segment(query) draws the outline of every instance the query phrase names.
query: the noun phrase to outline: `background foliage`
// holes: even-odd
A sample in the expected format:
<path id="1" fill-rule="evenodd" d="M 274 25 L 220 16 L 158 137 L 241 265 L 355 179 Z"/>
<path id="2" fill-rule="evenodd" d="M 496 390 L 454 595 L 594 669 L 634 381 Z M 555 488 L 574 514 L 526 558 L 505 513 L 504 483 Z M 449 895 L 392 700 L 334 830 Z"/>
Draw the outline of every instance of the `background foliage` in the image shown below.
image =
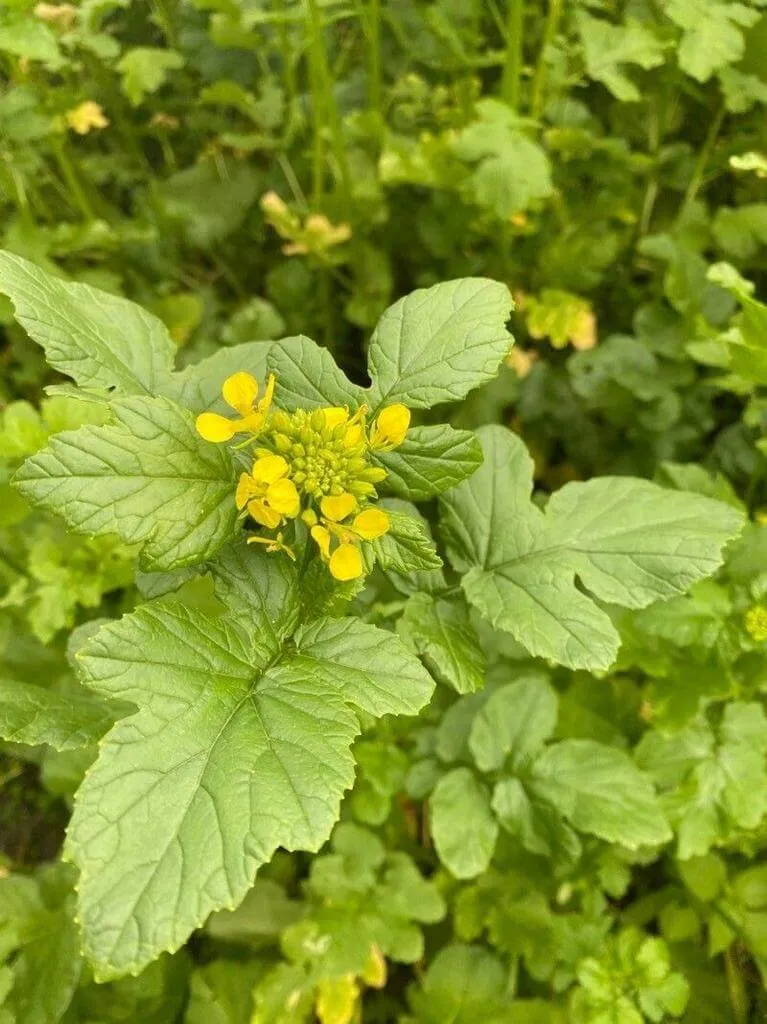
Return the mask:
<path id="1" fill-rule="evenodd" d="M 153 596 L 153 579 L 135 568 L 137 548 L 108 536 L 85 540 L 7 483 L 20 464 L 62 430 L 105 421 L 100 405 L 76 401 L 1 297 L 0 466 L 0 634 L 4 700 L 0 838 L 7 872 L 0 882 L 0 1020 L 4 1023 L 149 1021 L 197 1024 L 519 1022 L 758 1021 L 767 1012 L 767 797 L 764 645 L 767 641 L 766 448 L 767 312 L 758 302 L 767 265 L 767 14 L 760 0 L 551 0 L 547 3 L 458 0 L 100 0 L 55 4 L 11 0 L 0 10 L 0 190 L 2 247 L 55 273 L 139 302 L 167 325 L 181 369 L 217 352 L 222 366 L 238 369 L 238 344 L 305 332 L 325 345 L 354 382 L 366 385 L 366 339 L 386 307 L 415 288 L 458 277 L 485 276 L 508 284 L 517 301 L 510 327 L 518 341 L 496 380 L 421 415 L 420 422 L 481 430 L 486 453 L 497 423 L 512 427 L 533 457 L 511 438 L 497 445 L 494 465 L 532 474 L 536 493 L 503 495 L 507 508 L 535 523 L 537 502 L 569 481 L 627 474 L 722 501 L 751 519 L 717 576 L 645 609 L 588 583 L 602 638 L 584 657 L 554 639 L 532 647 L 528 628 L 511 637 L 482 624 L 466 602 L 441 598 L 427 573 L 378 572 L 354 605 L 365 622 L 395 630 L 442 682 L 420 717 L 369 717 L 354 749 L 357 773 L 331 841 L 318 855 L 277 853 L 237 911 L 215 913 L 180 952 L 162 956 L 138 975 L 97 984 L 79 952 L 71 867 L 57 860 L 72 799 L 112 718 L 74 683 L 70 662 L 96 619 L 115 618 Z M 59 730 L 46 741 L 23 706 L 26 683 L 41 687 Z M 182 594 L 192 612 L 211 601 L 203 581 L 188 580 Z M 126 386 L 125 370 L 112 366 L 79 383 Z M 78 328 L 78 303 L 56 291 L 51 302 Z M 443 500 L 443 514 L 460 522 L 463 485 Z M 471 549 L 446 530 L 446 546 L 471 567 Z M 470 603 L 487 614 L 489 598 L 475 574 Z M 625 510 L 642 499 L 627 483 Z M 575 515 L 559 495 L 561 523 Z"/>

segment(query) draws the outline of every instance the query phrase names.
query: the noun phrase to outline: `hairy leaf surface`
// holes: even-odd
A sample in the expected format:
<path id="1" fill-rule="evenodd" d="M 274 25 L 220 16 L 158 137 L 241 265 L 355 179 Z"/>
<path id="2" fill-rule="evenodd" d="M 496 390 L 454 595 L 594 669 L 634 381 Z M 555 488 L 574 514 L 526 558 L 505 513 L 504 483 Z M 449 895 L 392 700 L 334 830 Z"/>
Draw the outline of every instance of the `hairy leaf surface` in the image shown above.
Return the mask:
<path id="1" fill-rule="evenodd" d="M 86 426 L 54 437 L 47 447 L 25 462 L 13 480 L 23 495 L 36 504 L 61 515 L 72 528 L 87 535 L 116 534 L 127 543 L 143 543 L 141 562 L 145 570 L 169 570 L 209 558 L 233 533 L 236 515 L 233 493 L 234 470 L 228 452 L 202 440 L 195 431 L 193 417 L 167 399 L 136 397 L 116 402 L 114 411 L 117 423 L 101 427 Z"/>
<path id="2" fill-rule="evenodd" d="M 509 291 L 504 284 L 483 278 L 463 278 L 414 291 L 397 302 L 383 314 L 372 336 L 369 351 L 369 371 L 372 381 L 372 404 L 374 408 L 393 403 L 402 403 L 412 408 L 426 408 L 441 402 L 458 401 L 474 388 L 495 376 L 501 361 L 514 343 L 505 326 L 513 305 Z"/>
<path id="3" fill-rule="evenodd" d="M 172 369 L 176 348 L 163 322 L 136 304 L 87 285 L 66 281 L 51 275 L 27 260 L 8 252 L 0 252 L 0 292 L 9 296 L 15 308 L 16 317 L 32 338 L 44 348 L 50 365 L 71 377 L 80 385 L 86 387 L 115 388 L 122 394 L 153 394 L 166 382 Z"/>
<path id="4" fill-rule="evenodd" d="M 575 584 L 575 576 L 600 600 L 635 608 L 679 594 L 697 580 L 709 575 L 721 564 L 723 546 L 739 532 L 744 518 L 737 509 L 696 494 L 669 491 L 640 479 L 604 477 L 584 483 L 570 483 L 552 496 L 544 513 L 530 499 L 534 466 L 522 442 L 507 430 L 493 426 L 479 430 L 486 460 L 476 473 L 442 500 L 444 534 L 453 565 L 466 574 L 461 582 L 468 598 L 493 625 L 510 632 L 529 652 L 573 668 L 605 669 L 617 655 L 619 638 L 607 614 Z"/>
<path id="5" fill-rule="evenodd" d="M 292 617 L 268 613 L 276 605 L 293 606 L 294 579 L 265 575 L 249 606 L 250 615 L 210 617 L 171 600 L 150 603 L 118 622 L 104 626 L 80 654 L 86 682 L 96 690 L 135 703 L 138 713 L 118 723 L 102 743 L 99 758 L 79 790 L 68 838 L 68 853 L 81 869 L 80 910 L 85 946 L 103 978 L 138 970 L 165 949 L 176 949 L 213 909 L 236 906 L 276 848 L 318 850 L 337 819 L 341 796 L 354 780 L 354 764 L 349 747 L 359 731 L 358 709 L 374 715 L 417 712 L 434 687 L 426 672 L 393 635 L 355 620 L 324 620 L 303 628 L 287 646 Z M 253 556 L 253 562 L 268 562 L 269 556 Z"/>

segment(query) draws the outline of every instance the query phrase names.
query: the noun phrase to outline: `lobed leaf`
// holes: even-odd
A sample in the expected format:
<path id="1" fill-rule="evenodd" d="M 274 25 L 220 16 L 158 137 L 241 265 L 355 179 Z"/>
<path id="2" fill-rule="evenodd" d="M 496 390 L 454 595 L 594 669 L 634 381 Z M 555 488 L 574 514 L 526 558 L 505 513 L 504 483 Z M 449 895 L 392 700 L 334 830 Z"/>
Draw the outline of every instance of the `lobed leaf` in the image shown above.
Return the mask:
<path id="1" fill-rule="evenodd" d="M 485 657 L 463 601 L 454 599 L 446 600 L 432 597 L 425 593 L 416 593 L 408 600 L 403 614 L 398 623 L 398 631 L 411 642 L 416 650 L 436 672 L 439 677 L 443 679 L 461 695 L 481 689 L 484 684 Z"/>
<path id="2" fill-rule="evenodd" d="M 214 554 L 233 534 L 236 516 L 233 492 L 234 472 L 229 453 L 202 440 L 196 433 L 192 416 L 167 399 L 136 396 L 114 403 L 115 424 L 99 427 L 87 426 L 55 436 L 48 446 L 26 461 L 17 472 L 13 481 L 28 501 L 61 515 L 72 528 L 89 536 L 115 534 L 128 543 L 142 543 L 141 562 L 145 570 L 170 570 L 198 562 Z"/>
<path id="3" fill-rule="evenodd" d="M 623 751 L 589 740 L 571 739 L 548 747 L 534 765 L 532 777 L 535 793 L 549 802 L 577 829 L 632 849 L 640 846 L 667 842 L 672 836 L 649 777 L 641 772 Z"/>
<path id="4" fill-rule="evenodd" d="M 374 461 L 385 469 L 388 475 L 383 486 L 400 497 L 415 501 L 427 500 L 452 488 L 472 474 L 482 462 L 482 450 L 474 432 L 455 429 L 446 424 L 412 427 L 402 444 L 392 451 L 376 453 Z"/>
<path id="5" fill-rule="evenodd" d="M 11 299 L 17 320 L 35 341 L 45 349 L 47 361 L 54 368 L 71 377 L 82 387 L 113 388 L 123 394 L 155 394 L 167 381 L 172 369 L 176 348 L 163 322 L 136 304 L 84 284 L 69 282 L 53 276 L 29 261 L 9 252 L 0 252 L 0 291 Z"/>
<path id="6" fill-rule="evenodd" d="M 479 430 L 486 460 L 477 472 L 442 500 L 443 530 L 450 557 L 456 568 L 466 573 L 461 583 L 469 600 L 495 626 L 510 632 L 528 651 L 572 668 L 606 669 L 617 655 L 619 637 L 606 613 L 575 584 L 575 576 L 600 600 L 635 608 L 677 595 L 721 565 L 724 545 L 738 534 L 744 520 L 740 510 L 700 495 L 669 491 L 642 480 L 605 477 L 585 483 L 569 483 L 551 498 L 544 514 L 530 499 L 534 466 L 521 441 L 503 428 L 492 426 Z"/>
<path id="7" fill-rule="evenodd" d="M 483 278 L 464 278 L 417 290 L 404 297 L 384 312 L 371 338 L 368 361 L 372 382 L 370 402 L 375 410 L 386 404 L 402 403 L 411 408 L 426 408 L 441 402 L 458 401 L 474 388 L 495 376 L 513 341 L 505 326 L 514 304 L 506 285 Z"/>
<path id="8" fill-rule="evenodd" d="M 56 692 L 42 687 L 2 677 L 0 681 L 0 736 L 6 741 L 31 745 L 47 744 L 57 750 L 64 751 L 81 748 L 96 743 L 112 724 L 115 718 L 105 705 L 88 693 L 77 694 Z"/>
<path id="9" fill-rule="evenodd" d="M 101 629 L 79 655 L 86 682 L 99 692 L 133 702 L 139 710 L 113 727 L 77 795 L 66 850 L 81 870 L 80 907 L 84 946 L 102 978 L 138 971 L 162 951 L 179 947 L 212 910 L 236 906 L 278 846 L 316 851 L 325 841 L 338 815 L 340 799 L 355 777 L 350 747 L 360 728 L 357 714 L 414 713 L 427 701 L 434 684 L 396 637 L 356 620 L 321 620 L 299 630 L 290 646 L 285 642 L 294 622 L 273 609 L 296 607 L 295 576 L 253 572 L 252 601 L 238 615 L 213 618 L 171 600 L 156 601 Z M 270 556 L 251 553 L 259 569 L 274 563 Z"/>

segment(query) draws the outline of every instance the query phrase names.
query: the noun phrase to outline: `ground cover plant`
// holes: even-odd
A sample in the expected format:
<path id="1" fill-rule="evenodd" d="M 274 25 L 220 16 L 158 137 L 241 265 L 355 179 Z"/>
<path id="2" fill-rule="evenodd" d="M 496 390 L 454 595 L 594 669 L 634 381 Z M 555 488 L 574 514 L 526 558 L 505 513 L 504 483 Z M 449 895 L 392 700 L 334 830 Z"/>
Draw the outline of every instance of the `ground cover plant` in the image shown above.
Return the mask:
<path id="1" fill-rule="evenodd" d="M 155 0 L 10 1 L 0 11 L 0 932 L 1 1024 L 601 1024 L 761 1022 L 767 1011 L 767 439 L 767 121 L 767 10 L 761 0 L 507 0 Z"/>

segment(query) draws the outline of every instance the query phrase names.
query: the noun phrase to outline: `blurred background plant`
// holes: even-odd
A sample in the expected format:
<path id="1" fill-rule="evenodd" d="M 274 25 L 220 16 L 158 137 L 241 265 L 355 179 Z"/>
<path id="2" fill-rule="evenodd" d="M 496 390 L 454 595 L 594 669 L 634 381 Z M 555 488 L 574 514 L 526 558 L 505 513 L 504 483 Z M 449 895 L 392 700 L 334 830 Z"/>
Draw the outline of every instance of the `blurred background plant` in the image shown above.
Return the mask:
<path id="1" fill-rule="evenodd" d="M 508 283 L 518 301 L 511 327 L 518 341 L 501 376 L 446 413 L 456 426 L 506 421 L 529 445 L 544 492 L 572 479 L 628 472 L 744 505 L 759 524 L 766 509 L 767 315 L 752 296 L 764 295 L 767 266 L 767 13 L 761 0 L 85 0 L 73 4 L 7 0 L 0 11 L 0 226 L 2 246 L 58 273 L 141 302 L 167 323 L 183 365 L 242 342 L 304 332 L 327 345 L 352 377 L 364 382 L 364 339 L 394 297 L 447 278 L 481 274 Z M 634 850 L 552 824 L 551 810 L 488 803 L 497 778 L 475 762 L 474 725 L 511 675 L 526 671 L 523 654 L 494 635 L 470 642 L 468 660 L 489 661 L 490 683 L 479 695 L 436 660 L 447 681 L 430 719 L 377 725 L 358 744 L 359 776 L 329 853 L 278 857 L 240 910 L 215 917 L 189 947 L 134 978 L 96 987 L 77 953 L 68 869 L 43 865 L 58 848 L 68 801 L 94 753 L 89 747 L 53 751 L 26 735 L 3 745 L 1 839 L 10 874 L 0 882 L 2 1022 L 80 1021 L 295 1022 L 371 1022 L 621 1022 L 678 1018 L 696 1024 L 764 1020 L 767 916 L 763 694 L 767 552 L 758 524 L 732 550 L 723 574 L 660 608 L 615 614 L 624 643 L 617 669 L 602 681 L 557 669 L 552 679 L 559 711 L 556 739 L 585 738 L 636 753 L 662 792 L 679 837 L 676 851 Z M 101 409 L 41 390 L 59 383 L 0 298 L 0 646 L 7 675 L 45 685 L 65 700 L 82 698 L 66 658 L 65 631 L 135 604 L 133 551 L 115 543 L 71 538 L 53 518 L 31 512 L 7 482 L 14 468 L 54 432 L 101 418 Z M 367 617 L 399 627 L 427 658 L 439 612 L 401 580 L 378 579 L 361 599 Z M 463 795 L 431 812 L 483 849 L 469 872 L 434 842 L 423 799 L 458 770 Z M 737 740 L 747 719 L 755 730 L 748 750 Z M 189 601 L 207 599 L 195 581 L 186 585 Z"/>

